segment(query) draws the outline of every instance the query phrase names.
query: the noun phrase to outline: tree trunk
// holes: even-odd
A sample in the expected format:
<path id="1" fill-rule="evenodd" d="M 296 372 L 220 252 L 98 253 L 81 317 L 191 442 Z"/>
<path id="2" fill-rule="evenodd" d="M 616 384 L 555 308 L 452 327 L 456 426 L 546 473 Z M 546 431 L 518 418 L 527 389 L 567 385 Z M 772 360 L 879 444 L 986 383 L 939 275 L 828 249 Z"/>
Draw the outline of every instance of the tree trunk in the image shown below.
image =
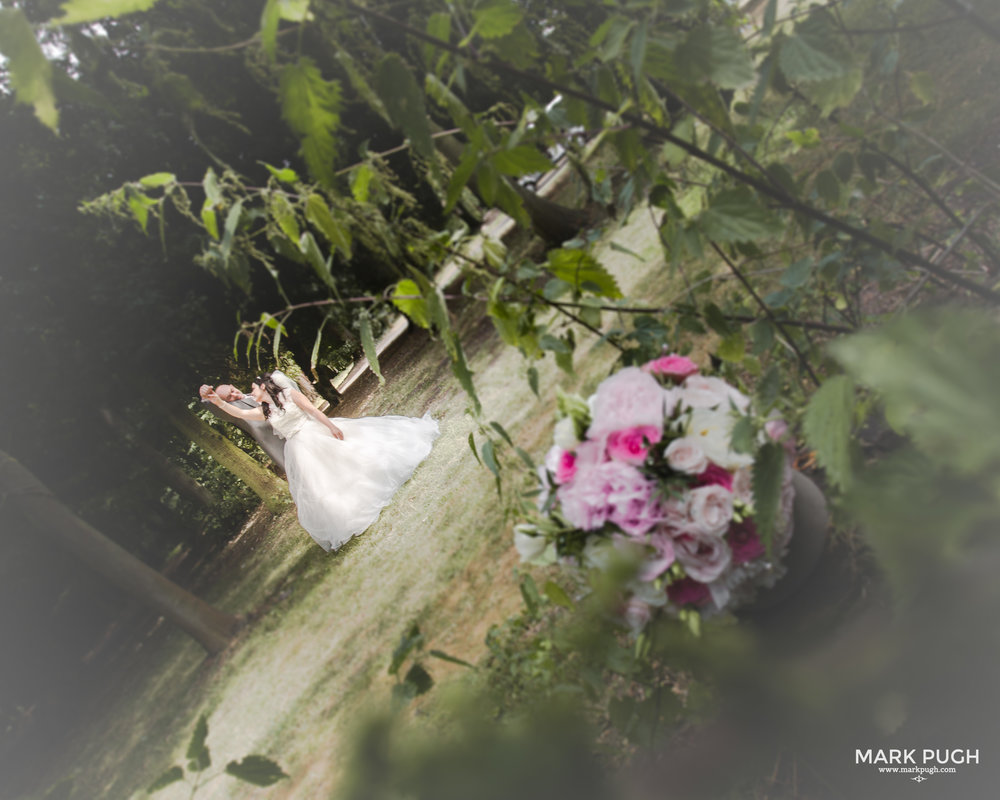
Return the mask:
<path id="1" fill-rule="evenodd" d="M 176 624 L 195 639 L 211 654 L 219 652 L 229 644 L 242 623 L 239 617 L 218 610 L 162 576 L 80 518 L 60 502 L 38 478 L 10 456 L 0 450 L 0 492 L 43 534 L 54 538 L 107 580 Z"/>
<path id="2" fill-rule="evenodd" d="M 172 423 L 185 437 L 203 449 L 218 463 L 230 471 L 256 493 L 270 510 L 279 512 L 287 498 L 287 489 L 282 481 L 271 473 L 261 464 L 211 427 L 188 409 L 178 410 L 171 409 L 167 412 Z"/>
<path id="3" fill-rule="evenodd" d="M 167 484 L 192 501 L 206 507 L 213 507 L 218 500 L 208 491 L 176 464 L 122 423 L 110 410 L 101 408 L 101 415 L 106 423 L 129 445 L 139 452 L 144 462 L 158 471 Z"/>

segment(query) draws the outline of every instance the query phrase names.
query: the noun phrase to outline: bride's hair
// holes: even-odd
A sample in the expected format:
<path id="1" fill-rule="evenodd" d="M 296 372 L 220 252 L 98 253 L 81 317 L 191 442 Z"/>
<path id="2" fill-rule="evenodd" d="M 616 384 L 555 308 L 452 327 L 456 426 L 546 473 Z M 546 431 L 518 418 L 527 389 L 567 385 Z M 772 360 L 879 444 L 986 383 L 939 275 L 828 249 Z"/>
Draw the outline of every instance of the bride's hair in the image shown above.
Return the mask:
<path id="1" fill-rule="evenodd" d="M 262 387 L 274 401 L 275 405 L 280 409 L 284 409 L 280 396 L 282 389 L 274 380 L 272 372 L 268 372 L 258 376 L 254 379 L 254 383 Z M 269 402 L 261 402 L 261 406 L 265 419 L 269 418 L 271 411 Z"/>

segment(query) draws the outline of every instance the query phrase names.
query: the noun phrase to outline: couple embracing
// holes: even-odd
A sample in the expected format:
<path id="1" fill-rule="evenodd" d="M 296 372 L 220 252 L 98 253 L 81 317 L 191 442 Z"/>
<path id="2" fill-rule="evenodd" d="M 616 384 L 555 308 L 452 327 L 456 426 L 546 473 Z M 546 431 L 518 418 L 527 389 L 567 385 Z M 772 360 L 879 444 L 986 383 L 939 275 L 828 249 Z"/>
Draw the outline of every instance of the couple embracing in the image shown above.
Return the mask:
<path id="1" fill-rule="evenodd" d="M 313 405 L 286 375 L 276 370 L 256 377 L 250 393 L 251 400 L 230 385 L 220 385 L 217 390 L 204 384 L 199 391 L 202 399 L 257 428 L 265 426 L 284 442 L 283 459 L 290 492 L 297 508 L 300 524 L 323 549 L 335 550 L 372 524 L 397 491 L 430 452 L 433 441 L 439 434 L 438 423 L 427 414 L 422 418 L 388 416 L 353 418 L 328 418 Z"/>

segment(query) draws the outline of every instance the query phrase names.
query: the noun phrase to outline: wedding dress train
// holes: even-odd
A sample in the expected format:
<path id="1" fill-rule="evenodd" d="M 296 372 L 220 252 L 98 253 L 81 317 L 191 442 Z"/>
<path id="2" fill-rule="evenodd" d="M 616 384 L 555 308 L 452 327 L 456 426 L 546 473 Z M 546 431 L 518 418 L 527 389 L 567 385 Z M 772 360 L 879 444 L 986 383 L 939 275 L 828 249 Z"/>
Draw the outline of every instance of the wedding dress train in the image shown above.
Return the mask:
<path id="1" fill-rule="evenodd" d="M 439 434 L 438 423 L 427 414 L 422 418 L 395 416 L 330 419 L 344 434 L 344 440 L 337 440 L 324 425 L 294 405 L 289 393 L 290 379 L 280 373 L 274 373 L 275 382 L 283 389 L 281 399 L 285 409 L 271 408 L 269 421 L 276 434 L 286 440 L 284 452 L 286 473 L 291 494 L 297 507 L 299 522 L 318 544 L 327 550 L 336 549 L 371 525 L 396 493 L 430 452 L 434 440 Z"/>

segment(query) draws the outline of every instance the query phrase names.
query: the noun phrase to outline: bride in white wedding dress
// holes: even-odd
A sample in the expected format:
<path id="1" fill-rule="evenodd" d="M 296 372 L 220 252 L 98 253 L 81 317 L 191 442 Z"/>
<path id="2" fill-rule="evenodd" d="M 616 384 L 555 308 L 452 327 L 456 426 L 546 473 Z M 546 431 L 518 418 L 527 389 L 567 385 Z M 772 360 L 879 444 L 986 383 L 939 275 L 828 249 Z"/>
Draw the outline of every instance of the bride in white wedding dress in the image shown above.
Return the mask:
<path id="1" fill-rule="evenodd" d="M 289 378 L 277 370 L 255 378 L 251 395 L 261 406 L 253 409 L 240 408 L 224 401 L 212 391 L 205 398 L 231 415 L 248 419 L 266 419 L 276 434 L 285 440 L 285 468 L 291 495 L 296 505 L 300 524 L 324 550 L 335 550 L 374 523 L 382 509 L 430 452 L 433 441 L 439 434 L 438 423 L 427 414 L 422 418 L 395 416 L 352 418 L 327 418 L 306 399 Z"/>

